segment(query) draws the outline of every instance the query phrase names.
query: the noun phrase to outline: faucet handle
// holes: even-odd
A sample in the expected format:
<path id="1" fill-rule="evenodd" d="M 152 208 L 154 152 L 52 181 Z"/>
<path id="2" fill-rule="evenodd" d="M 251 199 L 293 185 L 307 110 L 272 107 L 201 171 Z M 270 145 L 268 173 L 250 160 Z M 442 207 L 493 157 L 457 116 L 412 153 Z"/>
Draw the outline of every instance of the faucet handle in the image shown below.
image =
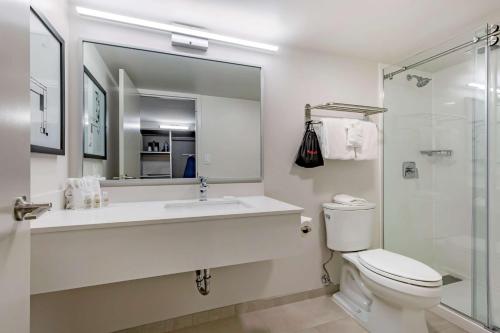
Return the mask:
<path id="1" fill-rule="evenodd" d="M 202 176 L 199 177 L 200 183 L 200 187 L 199 191 L 200 195 L 200 201 L 207 201 L 207 191 L 208 187 L 207 180 L 209 178 Z"/>

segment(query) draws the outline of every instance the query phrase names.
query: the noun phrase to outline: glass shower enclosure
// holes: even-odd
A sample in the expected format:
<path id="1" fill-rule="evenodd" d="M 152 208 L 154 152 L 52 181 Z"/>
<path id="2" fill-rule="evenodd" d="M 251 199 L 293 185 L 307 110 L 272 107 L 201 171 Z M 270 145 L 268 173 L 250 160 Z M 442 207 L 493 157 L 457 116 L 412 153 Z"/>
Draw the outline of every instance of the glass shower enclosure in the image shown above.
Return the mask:
<path id="1" fill-rule="evenodd" d="M 490 329 L 500 326 L 500 191 L 500 52 L 496 35 L 497 27 L 488 25 L 467 36 L 455 39 L 417 55 L 397 66 L 384 69 L 384 106 L 389 110 L 384 116 L 384 248 L 420 260 L 443 274 L 443 304 L 480 322 Z"/>

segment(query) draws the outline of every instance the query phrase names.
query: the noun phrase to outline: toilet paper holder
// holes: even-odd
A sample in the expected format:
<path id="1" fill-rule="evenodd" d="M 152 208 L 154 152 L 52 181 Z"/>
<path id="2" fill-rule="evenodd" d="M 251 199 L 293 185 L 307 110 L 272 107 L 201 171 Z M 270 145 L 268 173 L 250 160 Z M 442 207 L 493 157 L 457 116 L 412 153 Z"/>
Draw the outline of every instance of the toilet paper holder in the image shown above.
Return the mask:
<path id="1" fill-rule="evenodd" d="M 301 216 L 300 230 L 301 234 L 303 237 L 309 234 L 312 230 L 312 218 L 304 216 Z"/>

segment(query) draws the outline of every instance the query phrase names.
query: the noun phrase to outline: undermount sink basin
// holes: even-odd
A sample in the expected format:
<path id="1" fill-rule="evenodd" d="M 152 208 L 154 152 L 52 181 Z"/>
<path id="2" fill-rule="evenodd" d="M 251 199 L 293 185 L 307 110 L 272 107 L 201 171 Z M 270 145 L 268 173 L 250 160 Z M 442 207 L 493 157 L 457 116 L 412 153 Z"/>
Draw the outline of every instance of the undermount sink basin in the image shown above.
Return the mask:
<path id="1" fill-rule="evenodd" d="M 224 209 L 247 208 L 251 207 L 237 198 L 230 197 L 232 198 L 219 198 L 209 199 L 205 201 L 201 201 L 197 199 L 187 200 L 176 200 L 167 202 L 164 207 L 168 209 L 183 208 L 193 209 L 202 208 L 219 208 Z"/>

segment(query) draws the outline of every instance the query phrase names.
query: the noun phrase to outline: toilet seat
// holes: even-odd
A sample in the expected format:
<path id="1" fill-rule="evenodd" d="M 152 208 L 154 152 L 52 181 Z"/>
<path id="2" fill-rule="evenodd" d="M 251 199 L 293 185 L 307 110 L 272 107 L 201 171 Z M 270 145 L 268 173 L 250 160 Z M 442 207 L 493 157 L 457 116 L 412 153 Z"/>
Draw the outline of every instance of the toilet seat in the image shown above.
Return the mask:
<path id="1" fill-rule="evenodd" d="M 403 294 L 411 295 L 420 298 L 428 298 L 439 297 L 441 294 L 442 287 L 426 287 L 418 286 L 398 281 L 384 276 L 374 272 L 360 264 L 359 263 L 358 267 L 360 274 L 363 279 L 367 279 L 383 287 L 394 291 Z"/>
<path id="2" fill-rule="evenodd" d="M 416 260 L 388 251 L 380 249 L 363 251 L 358 253 L 358 260 L 360 265 L 372 272 L 383 277 L 403 283 L 419 287 L 425 287 L 434 288 L 442 286 L 442 278 L 440 274 L 428 266 Z"/>
<path id="3" fill-rule="evenodd" d="M 425 318 L 425 311 L 439 304 L 442 293 L 442 287 L 440 282 L 436 283 L 437 287 L 421 286 L 397 280 L 391 277 L 400 278 L 406 276 L 423 279 L 426 277 L 410 269 L 405 270 L 400 267 L 390 270 L 390 274 L 382 274 L 375 272 L 374 267 L 381 273 L 389 273 L 383 271 L 385 263 L 370 259 L 390 260 L 391 254 L 378 251 L 370 255 L 370 251 L 343 253 L 343 261 L 340 289 L 332 298 L 367 330 L 374 333 L 398 333 L 402 332 L 415 333 L 428 333 Z M 430 274 L 427 278 L 431 281 L 437 277 Z M 427 272 L 437 273 L 426 266 Z M 407 268 L 415 267 L 405 261 Z M 372 264 L 371 269 L 367 267 L 367 261 Z M 364 264 L 361 263 L 360 257 L 364 257 Z M 384 261 L 388 265 L 395 262 Z"/>

